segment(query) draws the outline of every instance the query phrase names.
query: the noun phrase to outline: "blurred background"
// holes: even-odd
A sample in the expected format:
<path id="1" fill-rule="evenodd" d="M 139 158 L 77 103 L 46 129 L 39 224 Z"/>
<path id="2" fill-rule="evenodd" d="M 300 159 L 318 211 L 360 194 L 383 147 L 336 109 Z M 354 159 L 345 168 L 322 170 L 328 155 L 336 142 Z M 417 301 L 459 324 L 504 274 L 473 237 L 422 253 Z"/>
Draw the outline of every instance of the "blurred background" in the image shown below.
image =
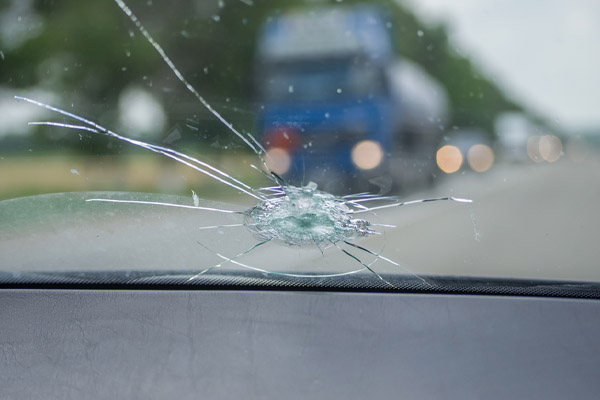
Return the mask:
<path id="1" fill-rule="evenodd" d="M 450 5 L 440 1 L 293 1 L 226 0 L 169 2 L 155 0 L 130 2 L 130 6 L 194 87 L 239 130 L 253 133 L 267 150 L 270 167 L 297 186 L 314 180 L 322 188 L 337 193 L 364 191 L 409 193 L 466 171 L 483 174 L 501 163 L 546 164 L 566 159 L 578 164 L 595 155 L 600 131 L 599 49 L 598 6 L 594 1 L 553 1 L 540 10 L 515 1 L 484 5 L 471 1 Z M 113 1 L 84 3 L 73 0 L 3 0 L 0 9 L 0 199 L 51 192 L 94 190 L 154 191 L 187 194 L 191 188 L 212 198 L 237 195 L 174 162 L 114 140 L 54 127 L 28 126 L 27 122 L 45 120 L 68 122 L 65 118 L 12 98 L 16 95 L 31 97 L 82 115 L 124 135 L 182 150 L 257 184 L 262 178 L 249 167 L 257 158 L 191 96 Z"/>

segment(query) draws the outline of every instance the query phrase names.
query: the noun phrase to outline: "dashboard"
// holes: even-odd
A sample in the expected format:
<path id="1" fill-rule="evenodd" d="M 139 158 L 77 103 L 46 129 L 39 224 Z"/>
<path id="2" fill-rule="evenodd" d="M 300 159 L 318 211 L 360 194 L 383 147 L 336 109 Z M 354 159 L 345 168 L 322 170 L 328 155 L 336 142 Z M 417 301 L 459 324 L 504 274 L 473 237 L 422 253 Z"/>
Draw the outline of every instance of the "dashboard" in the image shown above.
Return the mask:
<path id="1" fill-rule="evenodd" d="M 330 399 L 391 398 L 414 399 L 595 398 L 600 391 L 600 357 L 600 303 L 596 299 L 466 294 L 357 292 L 266 289 L 194 290 L 5 288 L 0 291 L 0 397 L 4 399 L 105 399 L 112 398 L 151 399 L 243 398 Z"/>

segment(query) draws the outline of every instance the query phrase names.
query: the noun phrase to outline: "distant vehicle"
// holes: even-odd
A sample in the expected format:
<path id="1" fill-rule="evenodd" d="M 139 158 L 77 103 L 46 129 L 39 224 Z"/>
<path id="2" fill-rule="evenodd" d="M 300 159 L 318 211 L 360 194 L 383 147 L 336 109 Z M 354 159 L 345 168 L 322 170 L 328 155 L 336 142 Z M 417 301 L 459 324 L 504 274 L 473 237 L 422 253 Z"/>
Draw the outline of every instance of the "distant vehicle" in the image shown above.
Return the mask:
<path id="1" fill-rule="evenodd" d="M 269 19 L 259 35 L 256 58 L 256 82 L 261 104 L 257 129 L 261 134 L 273 169 L 296 185 L 313 181 L 328 191 L 343 192 L 350 190 L 376 190 L 372 183 L 384 188 L 391 185 L 408 186 L 431 179 L 435 171 L 435 152 L 447 114 L 448 106 L 445 90 L 417 65 L 395 56 L 392 48 L 389 29 L 377 8 L 363 5 L 352 7 L 337 7 L 300 10 Z"/>
<path id="2" fill-rule="evenodd" d="M 454 132 L 452 136 L 438 153 L 438 165 L 443 172 L 452 173 L 462 170 L 470 170 L 481 173 L 491 169 L 495 161 L 495 154 L 493 148 L 493 144 L 490 139 L 490 135 L 479 128 L 464 128 Z"/>
<path id="3" fill-rule="evenodd" d="M 496 134 L 498 139 L 497 144 L 498 151 L 500 155 L 505 162 L 529 162 L 530 158 L 527 151 L 527 144 L 528 140 L 534 133 L 536 128 L 534 124 L 525 114 L 518 112 L 508 112 L 500 115 L 496 118 L 495 125 Z"/>

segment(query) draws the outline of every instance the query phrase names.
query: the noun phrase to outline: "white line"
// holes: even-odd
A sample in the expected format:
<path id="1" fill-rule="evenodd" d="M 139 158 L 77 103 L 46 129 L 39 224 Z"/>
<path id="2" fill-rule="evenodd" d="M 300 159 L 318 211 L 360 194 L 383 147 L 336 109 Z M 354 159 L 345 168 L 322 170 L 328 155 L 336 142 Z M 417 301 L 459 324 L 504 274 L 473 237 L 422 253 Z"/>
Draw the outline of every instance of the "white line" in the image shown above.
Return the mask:
<path id="1" fill-rule="evenodd" d="M 104 202 L 119 203 L 136 204 L 155 205 L 173 207 L 177 208 L 192 209 L 211 211 L 234 214 L 243 214 L 243 212 L 237 211 L 205 207 L 184 205 L 169 203 L 147 201 L 129 200 L 107 199 L 102 199 L 97 198 L 93 199 L 87 199 L 86 202 Z"/>

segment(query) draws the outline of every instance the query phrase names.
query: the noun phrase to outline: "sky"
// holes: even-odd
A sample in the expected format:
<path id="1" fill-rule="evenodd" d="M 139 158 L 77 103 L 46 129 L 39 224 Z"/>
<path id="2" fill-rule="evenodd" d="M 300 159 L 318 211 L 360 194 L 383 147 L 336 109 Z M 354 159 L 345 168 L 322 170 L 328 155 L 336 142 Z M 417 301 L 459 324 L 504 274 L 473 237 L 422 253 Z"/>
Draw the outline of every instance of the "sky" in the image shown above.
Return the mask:
<path id="1" fill-rule="evenodd" d="M 591 0 L 400 0 L 414 7 L 417 14 L 429 23 L 444 22 L 448 26 L 451 41 L 463 54 L 471 56 L 476 64 L 486 71 L 487 76 L 496 80 L 504 88 L 506 93 L 559 126 L 571 131 L 596 130 L 600 135 L 600 0 Z"/>

